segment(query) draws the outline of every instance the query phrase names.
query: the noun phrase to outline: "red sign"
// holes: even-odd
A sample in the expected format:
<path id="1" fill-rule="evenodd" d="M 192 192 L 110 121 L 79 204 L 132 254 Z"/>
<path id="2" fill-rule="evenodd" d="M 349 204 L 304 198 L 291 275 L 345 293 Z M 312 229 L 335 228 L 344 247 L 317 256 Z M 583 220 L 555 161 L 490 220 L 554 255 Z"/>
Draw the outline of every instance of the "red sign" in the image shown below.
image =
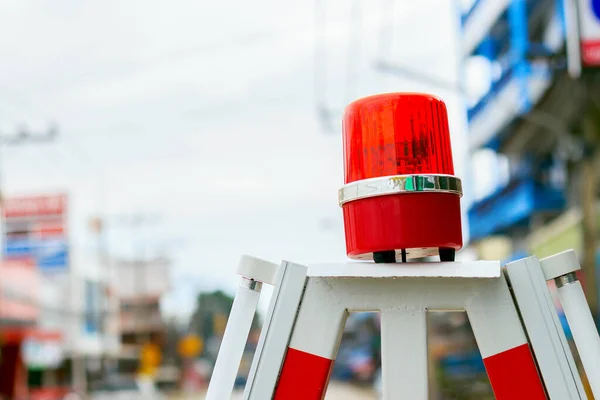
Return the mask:
<path id="1" fill-rule="evenodd" d="M 595 66 L 600 65 L 600 40 L 595 40 L 591 41 L 582 41 L 582 59 L 583 63 L 587 66 Z"/>
<path id="2" fill-rule="evenodd" d="M 581 53 L 582 63 L 587 67 L 596 67 L 600 66 L 600 0 L 577 0 L 577 12 L 579 19 L 579 29 L 581 48 Z"/>
<path id="3" fill-rule="evenodd" d="M 5 199 L 3 213 L 5 217 L 19 217 L 42 216 L 50 216 L 52 215 L 59 216 L 65 213 L 67 201 L 65 194 L 58 194 L 58 195 L 19 197 Z"/>
<path id="4" fill-rule="evenodd" d="M 68 268 L 69 253 L 68 249 L 67 208 L 67 194 L 54 194 L 53 195 L 29 196 L 10 198 L 5 199 L 3 206 L 4 241 L 3 254 L 5 259 L 24 259 L 33 260 L 38 267 L 49 270 L 58 270 Z"/>

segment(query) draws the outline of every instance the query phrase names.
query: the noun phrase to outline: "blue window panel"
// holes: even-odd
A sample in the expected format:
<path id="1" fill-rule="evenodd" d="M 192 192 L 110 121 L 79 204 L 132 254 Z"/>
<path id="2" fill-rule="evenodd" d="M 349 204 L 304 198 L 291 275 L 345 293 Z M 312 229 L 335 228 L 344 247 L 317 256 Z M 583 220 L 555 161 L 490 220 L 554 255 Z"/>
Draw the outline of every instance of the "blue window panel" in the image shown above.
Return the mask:
<path id="1" fill-rule="evenodd" d="M 527 83 L 528 75 L 528 68 L 526 59 L 529 45 L 527 11 L 527 4 L 525 0 L 512 0 L 508 10 L 508 14 L 510 27 L 510 39 L 511 47 L 510 52 L 515 76 L 519 83 L 521 97 L 525 102 L 525 111 L 529 110 L 531 106 Z"/>
<path id="2" fill-rule="evenodd" d="M 483 238 L 493 234 L 505 232 L 511 228 L 527 224 L 531 216 L 539 212 L 558 211 L 565 208 L 565 194 L 560 190 L 536 183 L 532 178 L 527 178 L 509 183 L 510 184 L 486 198 L 474 204 L 468 212 L 471 239 L 475 240 Z"/>
<path id="3" fill-rule="evenodd" d="M 503 89 L 511 80 L 513 78 L 514 68 L 509 68 L 497 81 L 493 83 L 491 87 L 489 92 L 485 95 L 471 108 L 467 111 L 467 115 L 470 122 L 479 112 L 483 110 L 492 99 L 496 97 L 497 93 Z"/>
<path id="4" fill-rule="evenodd" d="M 555 19 L 564 19 L 562 15 L 562 0 L 511 0 L 507 9 L 496 23 L 496 27 L 488 33 L 476 50 L 479 55 L 489 58 L 490 54 L 496 53 L 496 60 L 500 65 L 502 72 L 499 79 L 492 83 L 490 91 L 479 100 L 468 112 L 468 118 L 470 122 L 479 113 L 491 104 L 490 103 L 509 82 L 518 85 L 519 95 L 517 101 L 520 106 L 520 115 L 529 111 L 541 97 L 531 92 L 531 82 L 532 66 L 527 60 L 529 55 L 533 53 L 541 56 L 553 54 L 553 50 L 541 43 L 531 43 L 529 37 L 528 16 L 532 15 L 540 8 L 553 7 L 556 11 Z M 498 143 L 490 143 L 491 148 Z M 502 27 L 503 23 L 507 27 Z"/>
<path id="5" fill-rule="evenodd" d="M 487 36 L 481 43 L 477 50 L 476 49 L 476 54 L 484 57 L 490 61 L 494 61 L 497 57 L 498 45 L 497 41 L 491 36 Z"/>
<path id="6" fill-rule="evenodd" d="M 489 34 L 497 30 L 498 27 L 506 23 L 506 12 L 511 0 L 478 0 L 473 5 L 469 11 L 463 15 L 462 21 L 463 43 L 463 56 L 475 54 L 481 43 Z"/>
<path id="7" fill-rule="evenodd" d="M 470 147 L 475 148 L 485 147 L 497 150 L 512 132 L 510 127 L 513 122 L 526 111 L 526 105 L 520 94 L 518 81 L 513 69 L 509 69 L 506 74 L 493 85 L 493 90 L 489 93 L 468 112 L 470 127 Z M 528 74 L 527 84 L 529 88 L 532 104 L 537 103 L 548 89 L 552 81 L 552 72 L 548 65 L 527 64 Z M 508 107 L 509 104 L 517 107 Z"/>

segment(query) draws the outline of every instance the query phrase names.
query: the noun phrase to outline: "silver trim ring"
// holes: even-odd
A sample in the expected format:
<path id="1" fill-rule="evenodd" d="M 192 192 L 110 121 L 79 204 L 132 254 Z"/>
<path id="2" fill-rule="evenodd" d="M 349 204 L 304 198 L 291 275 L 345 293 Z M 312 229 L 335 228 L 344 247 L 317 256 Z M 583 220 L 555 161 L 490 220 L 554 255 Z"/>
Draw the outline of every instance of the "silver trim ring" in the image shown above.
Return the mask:
<path id="1" fill-rule="evenodd" d="M 352 182 L 343 186 L 338 192 L 338 198 L 340 206 L 348 202 L 371 197 L 396 194 L 422 192 L 448 193 L 455 194 L 462 197 L 462 183 L 459 178 L 451 175 L 433 174 L 427 175 L 397 175 L 366 179 Z"/>

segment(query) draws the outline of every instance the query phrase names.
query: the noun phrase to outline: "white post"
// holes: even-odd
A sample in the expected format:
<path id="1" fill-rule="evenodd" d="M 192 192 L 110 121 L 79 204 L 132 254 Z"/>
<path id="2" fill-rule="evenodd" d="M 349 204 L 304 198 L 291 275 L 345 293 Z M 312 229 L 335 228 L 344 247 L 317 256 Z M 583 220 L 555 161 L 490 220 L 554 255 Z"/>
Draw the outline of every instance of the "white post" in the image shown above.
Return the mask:
<path id="1" fill-rule="evenodd" d="M 580 282 L 575 280 L 569 283 L 564 284 L 558 288 L 558 294 L 562 305 L 589 382 L 595 398 L 600 398 L 600 338 L 589 308 L 583 291 Z"/>
<path id="2" fill-rule="evenodd" d="M 428 399 L 428 359 L 426 313 L 424 308 L 416 308 L 406 307 L 409 309 L 393 309 L 381 310 L 381 335 L 382 345 L 381 349 L 382 365 L 383 399 L 390 400 L 399 398 L 404 399 Z"/>
<path id="3" fill-rule="evenodd" d="M 217 400 L 230 399 L 242 356 L 254 317 L 259 298 L 262 283 L 247 278 L 243 278 L 235 297 L 223 338 L 213 373 L 210 382 L 206 399 L 209 400 Z"/>
<path id="4" fill-rule="evenodd" d="M 595 398 L 600 398 L 600 337 L 584 294 L 582 287 L 574 273 L 581 268 L 573 250 L 569 250 L 541 260 L 542 266 L 546 280 L 554 279 L 557 285 L 559 298 L 570 328 L 592 391 Z"/>

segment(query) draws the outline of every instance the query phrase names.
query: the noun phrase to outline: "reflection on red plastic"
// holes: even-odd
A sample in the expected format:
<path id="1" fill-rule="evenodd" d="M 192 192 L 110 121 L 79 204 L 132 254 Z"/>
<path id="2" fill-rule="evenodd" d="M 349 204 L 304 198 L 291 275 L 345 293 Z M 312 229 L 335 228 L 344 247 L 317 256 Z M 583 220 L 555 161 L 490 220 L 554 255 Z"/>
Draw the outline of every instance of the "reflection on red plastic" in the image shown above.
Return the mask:
<path id="1" fill-rule="evenodd" d="M 343 123 L 344 157 L 345 183 L 370 178 L 393 175 L 414 174 L 454 174 L 447 111 L 443 101 L 433 95 L 410 93 L 390 93 L 363 98 L 352 103 L 346 108 Z"/>

